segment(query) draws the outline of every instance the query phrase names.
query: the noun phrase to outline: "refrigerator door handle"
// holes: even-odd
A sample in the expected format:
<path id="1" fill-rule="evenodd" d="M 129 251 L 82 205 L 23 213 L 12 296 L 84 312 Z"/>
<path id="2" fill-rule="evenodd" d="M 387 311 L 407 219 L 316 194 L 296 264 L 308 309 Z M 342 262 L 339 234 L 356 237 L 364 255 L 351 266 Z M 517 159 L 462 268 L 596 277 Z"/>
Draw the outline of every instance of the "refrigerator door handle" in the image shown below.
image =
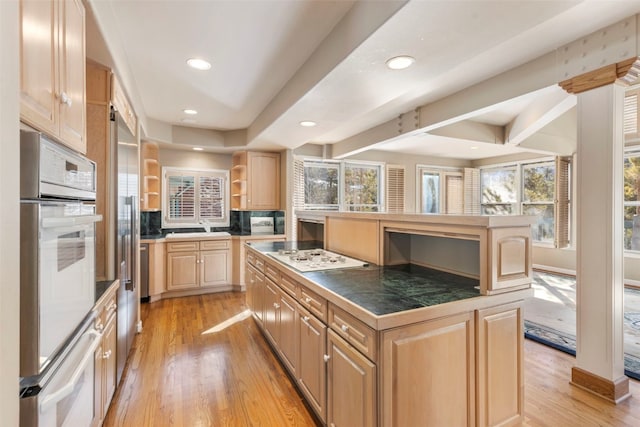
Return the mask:
<path id="1" fill-rule="evenodd" d="M 135 281 L 133 278 L 135 271 L 134 265 L 135 261 L 135 246 L 136 240 L 134 237 L 136 232 L 135 227 L 136 222 L 135 213 L 136 212 L 135 205 L 135 196 L 129 196 L 127 201 L 129 206 L 129 233 L 128 240 L 129 250 L 125 253 L 129 254 L 129 258 L 127 261 L 127 277 L 125 281 L 125 289 L 129 291 L 135 290 Z"/>

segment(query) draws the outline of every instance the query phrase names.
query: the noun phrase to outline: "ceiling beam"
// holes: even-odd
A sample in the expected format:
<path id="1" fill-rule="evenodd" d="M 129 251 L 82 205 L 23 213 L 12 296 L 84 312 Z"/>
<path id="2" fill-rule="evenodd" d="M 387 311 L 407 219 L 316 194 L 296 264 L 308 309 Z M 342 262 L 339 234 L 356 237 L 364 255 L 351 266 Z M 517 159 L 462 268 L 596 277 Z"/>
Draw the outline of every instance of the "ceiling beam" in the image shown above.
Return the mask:
<path id="1" fill-rule="evenodd" d="M 576 105 L 577 101 L 576 96 L 567 93 L 558 86 L 551 86 L 547 92 L 536 98 L 513 120 L 506 127 L 506 133 L 505 143 L 513 145 L 518 145 L 531 136 Z"/>
<path id="2" fill-rule="evenodd" d="M 477 122 L 470 120 L 466 120 L 443 127 L 427 132 L 431 135 L 453 138 L 461 140 L 466 140 L 478 142 L 497 144 L 503 144 L 505 139 L 505 131 L 504 127 L 490 124 Z"/>

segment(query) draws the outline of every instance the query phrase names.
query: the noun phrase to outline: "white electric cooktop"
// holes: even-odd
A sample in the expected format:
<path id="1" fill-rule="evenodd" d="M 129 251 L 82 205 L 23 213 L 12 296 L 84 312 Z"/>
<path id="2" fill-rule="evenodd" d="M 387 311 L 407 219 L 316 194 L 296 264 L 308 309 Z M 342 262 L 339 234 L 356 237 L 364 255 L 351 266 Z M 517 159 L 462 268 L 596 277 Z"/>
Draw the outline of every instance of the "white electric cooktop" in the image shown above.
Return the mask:
<path id="1" fill-rule="evenodd" d="M 302 272 L 306 272 L 353 267 L 361 267 L 367 265 L 366 262 L 321 249 L 295 250 L 281 250 L 277 252 L 269 252 L 268 255 L 281 262 Z"/>

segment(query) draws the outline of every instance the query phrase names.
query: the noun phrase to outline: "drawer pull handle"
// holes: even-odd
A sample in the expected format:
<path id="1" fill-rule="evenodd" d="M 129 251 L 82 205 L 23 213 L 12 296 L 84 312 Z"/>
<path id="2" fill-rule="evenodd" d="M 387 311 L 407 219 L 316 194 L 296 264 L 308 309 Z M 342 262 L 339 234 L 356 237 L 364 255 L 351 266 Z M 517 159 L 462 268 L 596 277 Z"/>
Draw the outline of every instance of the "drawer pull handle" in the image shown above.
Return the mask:
<path id="1" fill-rule="evenodd" d="M 273 305 L 275 309 L 279 309 L 280 307 L 280 305 L 276 303 L 273 304 Z"/>
<path id="2" fill-rule="evenodd" d="M 112 303 L 109 308 L 108 310 L 111 311 L 115 311 L 117 309 L 117 305 L 116 303 Z"/>
<path id="3" fill-rule="evenodd" d="M 101 332 L 104 329 L 104 325 L 102 323 L 98 323 L 95 327 L 97 331 Z"/>
<path id="4" fill-rule="evenodd" d="M 311 301 L 311 298 L 307 297 L 304 299 L 305 304 L 306 302 L 308 305 Z"/>
<path id="5" fill-rule="evenodd" d="M 310 319 L 310 317 L 308 316 L 304 316 L 302 319 L 303 321 L 308 322 Z"/>
<path id="6" fill-rule="evenodd" d="M 104 352 L 103 357 L 103 359 L 109 359 L 112 353 L 112 350 L 108 350 L 107 352 Z"/>
<path id="7" fill-rule="evenodd" d="M 341 330 L 346 333 L 346 331 L 347 333 L 349 328 L 348 326 L 343 324 L 342 326 L 341 324 Z"/>
<path id="8" fill-rule="evenodd" d="M 324 357 L 323 358 L 324 362 L 328 362 L 330 360 L 330 356 L 326 354 L 322 356 Z"/>

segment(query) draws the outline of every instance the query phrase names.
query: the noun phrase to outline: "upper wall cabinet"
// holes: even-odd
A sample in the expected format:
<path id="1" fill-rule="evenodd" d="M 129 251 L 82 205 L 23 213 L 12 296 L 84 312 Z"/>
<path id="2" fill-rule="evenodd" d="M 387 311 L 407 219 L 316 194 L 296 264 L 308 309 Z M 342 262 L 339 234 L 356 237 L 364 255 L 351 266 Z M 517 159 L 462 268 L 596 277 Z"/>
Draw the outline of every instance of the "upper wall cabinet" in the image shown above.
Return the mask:
<path id="1" fill-rule="evenodd" d="M 231 185 L 231 191 L 232 197 L 231 208 L 235 210 L 280 210 L 280 153 L 242 151 L 234 153 L 232 158 Z"/>
<path id="2" fill-rule="evenodd" d="M 21 74 L 20 94 L 21 102 L 20 118 L 23 122 L 57 139 L 64 144 L 81 153 L 86 153 L 85 32 L 85 11 L 81 0 L 20 0 L 20 42 Z"/>

